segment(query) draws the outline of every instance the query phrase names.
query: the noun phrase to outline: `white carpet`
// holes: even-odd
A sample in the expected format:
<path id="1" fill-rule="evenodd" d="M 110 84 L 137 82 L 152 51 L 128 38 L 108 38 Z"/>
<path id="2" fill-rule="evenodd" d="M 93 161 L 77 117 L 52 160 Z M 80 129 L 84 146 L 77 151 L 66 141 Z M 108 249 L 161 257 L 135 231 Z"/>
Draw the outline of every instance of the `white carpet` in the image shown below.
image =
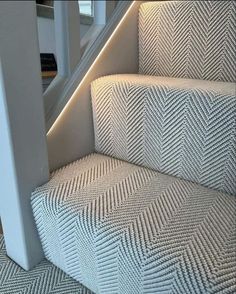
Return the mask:
<path id="1" fill-rule="evenodd" d="M 59 269 L 46 260 L 44 260 L 33 269 L 30 271 L 25 271 L 15 263 L 11 259 L 6 256 L 6 252 L 5 248 L 4 239 L 2 235 L 0 235 L 0 294 L 68 294 L 92 294 L 92 292 L 87 289 L 79 283 L 74 280 L 67 275 Z"/>

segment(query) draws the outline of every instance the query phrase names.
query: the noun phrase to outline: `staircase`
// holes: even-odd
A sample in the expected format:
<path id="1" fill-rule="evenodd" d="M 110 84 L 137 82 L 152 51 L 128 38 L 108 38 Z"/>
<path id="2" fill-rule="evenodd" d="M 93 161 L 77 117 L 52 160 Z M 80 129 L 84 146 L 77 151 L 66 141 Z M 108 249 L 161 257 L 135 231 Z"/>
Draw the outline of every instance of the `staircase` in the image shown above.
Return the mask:
<path id="1" fill-rule="evenodd" d="M 231 294 L 236 293 L 235 273 L 236 269 L 235 249 L 236 245 L 235 219 L 236 205 L 236 109 L 235 83 L 236 79 L 235 38 L 235 15 L 236 5 L 234 1 L 160 1 L 141 4 L 139 12 L 139 74 L 123 74 L 101 77 L 91 84 L 91 94 L 95 140 L 94 153 L 53 172 L 49 182 L 35 190 L 32 196 L 32 207 L 38 231 L 46 258 L 61 269 L 96 293 L 216 293 Z"/>

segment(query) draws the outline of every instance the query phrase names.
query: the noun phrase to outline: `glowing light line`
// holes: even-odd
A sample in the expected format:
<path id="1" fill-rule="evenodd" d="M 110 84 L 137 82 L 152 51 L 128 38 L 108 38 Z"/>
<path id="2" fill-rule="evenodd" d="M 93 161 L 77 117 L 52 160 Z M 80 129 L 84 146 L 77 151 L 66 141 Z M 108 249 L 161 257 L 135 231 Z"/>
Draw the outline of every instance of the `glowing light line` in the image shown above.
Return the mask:
<path id="1" fill-rule="evenodd" d="M 136 1 L 133 1 L 133 2 L 128 9 L 122 18 L 113 32 L 106 42 L 96 58 L 95 59 L 81 81 L 69 100 L 66 104 L 49 130 L 47 134 L 48 136 L 52 132 L 58 122 L 66 111 L 69 105 L 74 98 L 76 94 L 87 77 L 102 54 L 120 27 L 127 16 L 131 10 Z"/>

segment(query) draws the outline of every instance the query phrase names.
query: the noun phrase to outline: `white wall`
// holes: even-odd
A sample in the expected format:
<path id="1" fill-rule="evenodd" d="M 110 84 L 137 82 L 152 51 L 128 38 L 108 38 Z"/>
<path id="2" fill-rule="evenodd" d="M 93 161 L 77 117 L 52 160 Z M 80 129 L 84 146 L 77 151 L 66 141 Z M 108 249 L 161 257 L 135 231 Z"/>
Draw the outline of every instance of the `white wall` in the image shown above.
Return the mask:
<path id="1" fill-rule="evenodd" d="M 38 34 L 39 40 L 40 53 L 53 53 L 56 58 L 56 45 L 55 38 L 54 21 L 53 19 L 41 17 L 37 17 Z M 82 24 L 80 26 L 80 37 L 82 38 L 91 26 Z"/>
<path id="2" fill-rule="evenodd" d="M 81 24 L 80 27 L 80 33 L 81 39 L 82 39 L 86 32 L 89 30 L 90 26 L 90 25 Z"/>
<path id="3" fill-rule="evenodd" d="M 56 58 L 56 53 L 55 36 L 54 23 L 53 19 L 41 17 L 37 17 L 38 35 L 39 39 L 39 43 L 40 53 L 53 53 L 55 56 Z"/>

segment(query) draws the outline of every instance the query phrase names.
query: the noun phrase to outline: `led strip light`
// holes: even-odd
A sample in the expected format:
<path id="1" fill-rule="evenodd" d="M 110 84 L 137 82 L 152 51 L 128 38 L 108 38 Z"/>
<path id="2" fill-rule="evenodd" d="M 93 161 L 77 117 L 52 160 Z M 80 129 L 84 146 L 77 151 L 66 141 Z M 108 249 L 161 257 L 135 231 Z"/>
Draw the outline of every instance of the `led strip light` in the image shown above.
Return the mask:
<path id="1" fill-rule="evenodd" d="M 128 9 L 122 18 L 113 32 L 106 42 L 105 44 L 92 64 L 83 78 L 80 82 L 74 93 L 72 95 L 68 102 L 66 104 L 61 112 L 49 130 L 47 134 L 48 136 L 51 133 L 60 119 L 66 111 L 69 105 L 76 95 L 77 92 L 80 88 L 83 83 L 86 79 L 89 74 L 93 68 L 97 61 L 104 51 L 109 44 L 112 39 L 117 31 L 120 27 L 123 22 L 131 10 L 134 5 L 136 1 L 133 1 L 133 2 Z"/>

